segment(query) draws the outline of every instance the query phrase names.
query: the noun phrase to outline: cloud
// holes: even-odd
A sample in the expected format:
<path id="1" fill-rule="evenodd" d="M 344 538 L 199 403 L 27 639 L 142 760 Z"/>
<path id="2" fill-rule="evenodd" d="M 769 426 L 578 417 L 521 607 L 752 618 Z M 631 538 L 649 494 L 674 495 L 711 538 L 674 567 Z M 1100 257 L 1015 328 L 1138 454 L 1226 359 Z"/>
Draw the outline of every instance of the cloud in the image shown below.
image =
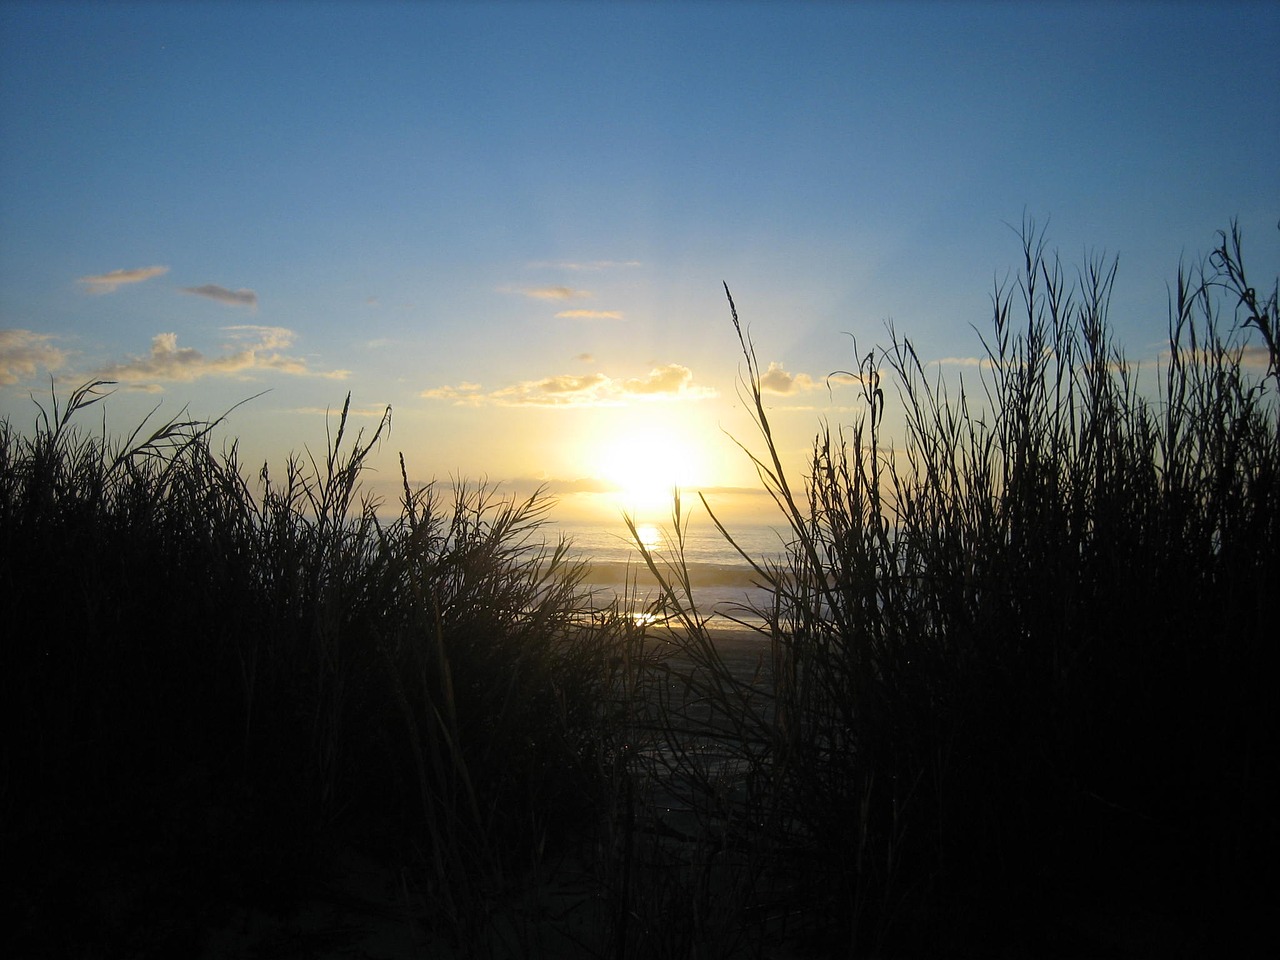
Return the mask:
<path id="1" fill-rule="evenodd" d="M 602 319 L 623 320 L 623 314 L 619 311 L 609 311 L 578 309 L 560 311 L 554 315 L 558 318 L 581 319 Z"/>
<path id="2" fill-rule="evenodd" d="M 619 489 L 618 483 L 595 477 L 582 477 L 570 479 L 550 477 L 523 476 L 514 478 L 504 483 L 504 487 L 509 487 L 512 492 L 526 496 L 538 490 L 555 497 L 560 497 L 579 494 L 603 494 L 616 493 Z"/>
<path id="3" fill-rule="evenodd" d="M 530 264 L 530 268 L 552 268 L 578 272 L 583 271 L 596 271 L 623 268 L 634 268 L 642 266 L 641 260 L 598 260 L 596 261 L 573 261 L 539 262 Z"/>
<path id="4" fill-rule="evenodd" d="M 781 395 L 789 395 L 799 392 L 815 389 L 819 385 L 808 375 L 803 373 L 793 374 L 785 370 L 779 362 L 770 362 L 768 368 L 760 377 L 760 385 L 763 392 Z"/>
<path id="5" fill-rule="evenodd" d="M 1001 359 L 994 359 L 988 356 L 982 357 L 946 357 L 931 361 L 941 366 L 949 366 L 990 370 L 1000 367 L 1011 369 L 1019 368 L 1025 365 L 1025 361 L 1012 357 Z M 1113 371 L 1138 369 L 1136 364 L 1128 361 L 1119 362 L 1108 360 L 1105 367 Z M 1046 347 L 1042 354 L 1042 360 L 1046 362 L 1053 360 L 1055 354 L 1051 348 Z"/>
<path id="6" fill-rule="evenodd" d="M 233 291 L 215 284 L 206 284 L 196 287 L 182 287 L 183 292 L 212 299 L 230 306 L 256 308 L 258 301 L 256 293 L 248 289 Z"/>
<path id="7" fill-rule="evenodd" d="M 1241 364 L 1246 367 L 1259 368 L 1265 369 L 1269 367 L 1271 357 L 1269 349 L 1264 345 L 1251 344 L 1242 348 L 1241 357 Z"/>
<path id="8" fill-rule="evenodd" d="M 584 493 L 612 493 L 618 491 L 618 485 L 611 481 L 593 477 L 586 477 L 569 480 L 559 480 L 553 479 L 546 482 L 548 492 L 557 495 Z"/>
<path id="9" fill-rule="evenodd" d="M 576 355 L 574 359 L 588 364 L 596 362 L 593 354 L 585 352 Z"/>
<path id="10" fill-rule="evenodd" d="M 168 266 L 152 266 L 144 268 L 115 270 L 102 274 L 78 278 L 78 282 L 86 285 L 88 292 L 92 294 L 104 294 L 113 292 L 120 286 L 144 281 L 168 273 Z"/>
<path id="11" fill-rule="evenodd" d="M 519 290 L 522 294 L 533 299 L 548 300 L 564 300 L 589 298 L 592 294 L 588 291 L 560 285 L 525 288 Z"/>
<path id="12" fill-rule="evenodd" d="M 805 373 L 790 374 L 779 362 L 771 362 L 760 378 L 762 392 L 780 395 L 789 395 L 821 389 L 833 384 L 852 384 L 860 382 L 856 376 L 841 372 L 834 373 L 822 379 L 816 379 Z"/>
<path id="13" fill-rule="evenodd" d="M 647 376 L 632 378 L 613 378 L 601 373 L 579 375 L 565 374 L 521 382 L 487 392 L 478 384 L 470 382 L 424 390 L 419 395 L 424 398 L 446 400 L 462 405 L 534 406 L 553 407 L 619 406 L 634 401 L 696 401 L 716 396 L 715 390 L 694 384 L 692 371 L 683 365 L 672 363 L 652 370 Z"/>
<path id="14" fill-rule="evenodd" d="M 483 402 L 485 397 L 480 384 L 471 382 L 463 382 L 456 385 L 446 385 L 421 391 L 419 397 L 430 399 L 449 400 L 461 405 L 463 404 L 478 405 Z"/>
<path id="15" fill-rule="evenodd" d="M 0 385 L 7 385 L 15 383 L 22 379 L 33 377 L 41 367 L 52 371 L 62 366 L 67 358 L 65 352 L 51 345 L 52 336 L 21 329 L 0 330 Z"/>
<path id="16" fill-rule="evenodd" d="M 242 340 L 257 340 L 265 349 L 276 349 L 285 348 L 291 345 L 295 337 L 295 332 L 287 328 L 247 324 L 226 326 L 221 329 L 230 332 L 233 339 Z"/>
<path id="17" fill-rule="evenodd" d="M 305 361 L 276 352 L 293 344 L 294 332 L 285 328 L 248 325 L 223 328 L 231 334 L 232 341 L 219 356 L 206 356 L 194 348 L 178 346 L 177 334 L 161 333 L 153 337 L 149 355 L 102 367 L 94 376 L 134 385 L 142 389 L 154 389 L 157 381 L 189 382 L 209 376 L 238 376 L 256 370 L 276 371 L 293 375 L 311 375 L 334 379 L 345 379 L 350 371 L 311 372 Z"/>
<path id="18" fill-rule="evenodd" d="M 347 411 L 348 419 L 381 419 L 386 413 L 387 405 L 374 405 L 361 407 L 350 406 Z M 334 417 L 341 411 L 330 407 L 312 407 L 296 407 L 291 412 L 303 415 Z"/>
<path id="19" fill-rule="evenodd" d="M 648 376 L 643 378 L 631 378 L 623 381 L 625 391 L 630 394 L 639 395 L 680 394 L 689 389 L 692 382 L 692 372 L 686 367 L 674 363 L 652 370 Z"/>
<path id="20" fill-rule="evenodd" d="M 1270 351 L 1264 344 L 1248 344 L 1237 346 L 1224 352 L 1228 358 L 1237 356 L 1241 366 L 1247 369 L 1268 369 L 1270 362 Z M 1195 348 L 1184 348 L 1179 351 L 1179 358 L 1185 364 L 1198 366 L 1211 364 L 1220 358 L 1212 346 L 1199 346 Z M 1159 359 L 1167 363 L 1171 354 L 1167 350 L 1162 352 Z"/>

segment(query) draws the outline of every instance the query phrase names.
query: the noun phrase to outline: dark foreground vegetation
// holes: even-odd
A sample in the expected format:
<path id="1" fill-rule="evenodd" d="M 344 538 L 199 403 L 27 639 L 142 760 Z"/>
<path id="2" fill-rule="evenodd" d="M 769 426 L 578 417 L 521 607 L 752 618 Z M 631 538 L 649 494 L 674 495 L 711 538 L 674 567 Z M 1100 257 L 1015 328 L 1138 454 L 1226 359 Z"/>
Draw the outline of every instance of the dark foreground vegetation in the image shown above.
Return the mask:
<path id="1" fill-rule="evenodd" d="M 1280 575 L 1280 421 L 1277 298 L 1248 287 L 1234 229 L 1200 269 L 1178 273 L 1158 391 L 1146 394 L 1111 336 L 1106 312 L 1115 265 L 1090 261 L 1071 282 L 1028 226 L 1018 279 L 996 291 L 985 366 L 958 392 L 931 377 L 904 336 L 856 360 L 867 406 L 859 423 L 820 434 L 804 481 L 786 477 L 774 447 L 753 346 L 733 315 L 764 447 L 755 462 L 792 535 L 784 559 L 746 558 L 773 593 L 754 656 L 733 655 L 692 604 L 681 564 L 645 557 L 662 579 L 662 628 L 617 606 L 595 610 L 567 544 L 542 541 L 547 500 L 510 501 L 485 488 L 405 490 L 394 520 L 359 493 L 359 474 L 390 423 L 351 439 L 345 409 L 323 454 L 247 480 L 233 448 L 214 452 L 208 423 L 175 419 L 119 442 L 77 426 L 106 385 L 93 384 L 40 412 L 34 432 L 0 427 L 0 589 L 3 593 L 0 894 L 16 915 L 5 931 L 18 956 L 391 956 L 360 936 L 375 925 L 403 934 L 401 955 L 634 957 L 917 956 L 1193 956 L 1266 950 L 1278 889 L 1276 634 Z M 905 413 L 906 437 L 881 436 L 888 403 Z M 362 869 L 377 880 L 358 894 L 349 881 Z"/>

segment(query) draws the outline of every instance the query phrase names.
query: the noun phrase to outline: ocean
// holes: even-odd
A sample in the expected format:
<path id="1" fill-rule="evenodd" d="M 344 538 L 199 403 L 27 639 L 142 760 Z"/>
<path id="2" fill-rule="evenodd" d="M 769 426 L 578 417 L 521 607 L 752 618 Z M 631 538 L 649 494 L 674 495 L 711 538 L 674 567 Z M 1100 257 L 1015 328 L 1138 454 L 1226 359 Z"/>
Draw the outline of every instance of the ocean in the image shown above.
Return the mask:
<path id="1" fill-rule="evenodd" d="M 683 550 L 698 613 L 712 618 L 711 626 L 730 626 L 732 618 L 751 624 L 763 621 L 749 607 L 769 604 L 769 592 L 757 584 L 758 576 L 709 520 L 689 524 Z M 557 523 L 545 531 L 552 537 L 560 533 L 571 539 L 574 554 L 588 561 L 591 569 L 585 583 L 596 595 L 597 606 L 607 606 L 613 599 L 630 594 L 638 599 L 637 608 L 641 609 L 659 593 L 655 579 L 649 573 L 639 549 L 621 520 L 614 523 Z M 785 552 L 781 528 L 756 524 L 728 525 L 737 543 L 755 560 L 776 559 Z M 660 567 L 676 559 L 677 550 L 671 525 L 643 523 L 636 527 Z"/>

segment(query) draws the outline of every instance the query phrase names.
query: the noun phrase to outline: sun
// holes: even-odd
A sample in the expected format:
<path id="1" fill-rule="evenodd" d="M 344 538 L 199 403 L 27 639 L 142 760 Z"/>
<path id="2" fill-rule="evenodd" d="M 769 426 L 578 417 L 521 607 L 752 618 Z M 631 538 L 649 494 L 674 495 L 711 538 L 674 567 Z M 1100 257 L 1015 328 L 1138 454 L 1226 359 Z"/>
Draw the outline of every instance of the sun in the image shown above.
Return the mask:
<path id="1" fill-rule="evenodd" d="M 605 440 L 598 449 L 597 474 L 616 488 L 615 499 L 622 510 L 637 518 L 654 519 L 663 517 L 671 511 L 674 490 L 693 487 L 704 481 L 702 450 L 679 426 L 654 424 L 633 427 L 615 437 Z"/>

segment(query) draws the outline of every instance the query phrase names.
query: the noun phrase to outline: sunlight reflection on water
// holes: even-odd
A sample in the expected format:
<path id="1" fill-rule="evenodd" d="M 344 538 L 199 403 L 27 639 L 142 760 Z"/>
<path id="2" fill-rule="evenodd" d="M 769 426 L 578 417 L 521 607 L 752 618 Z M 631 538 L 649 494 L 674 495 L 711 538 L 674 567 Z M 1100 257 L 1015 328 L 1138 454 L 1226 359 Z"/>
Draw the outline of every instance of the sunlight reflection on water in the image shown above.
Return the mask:
<path id="1" fill-rule="evenodd" d="M 661 551 L 667 546 L 661 531 L 655 524 L 641 524 L 636 527 L 636 532 L 641 545 L 646 549 L 652 551 Z"/>
<path id="2" fill-rule="evenodd" d="M 636 524 L 639 546 L 621 523 L 562 525 L 559 531 L 573 539 L 573 552 L 590 562 L 591 568 L 585 583 L 596 593 L 600 606 L 629 596 L 634 602 L 633 615 L 638 625 L 655 626 L 665 618 L 649 606 L 660 598 L 658 587 L 638 547 L 642 544 L 662 571 L 679 557 L 680 549 L 670 529 L 651 523 Z M 697 610 L 723 624 L 731 617 L 755 623 L 761 619 L 747 607 L 768 607 L 770 596 L 751 567 L 711 524 L 691 525 L 684 539 L 683 553 Z M 774 528 L 756 525 L 731 531 L 741 547 L 754 559 L 776 558 L 782 551 L 782 541 Z"/>

